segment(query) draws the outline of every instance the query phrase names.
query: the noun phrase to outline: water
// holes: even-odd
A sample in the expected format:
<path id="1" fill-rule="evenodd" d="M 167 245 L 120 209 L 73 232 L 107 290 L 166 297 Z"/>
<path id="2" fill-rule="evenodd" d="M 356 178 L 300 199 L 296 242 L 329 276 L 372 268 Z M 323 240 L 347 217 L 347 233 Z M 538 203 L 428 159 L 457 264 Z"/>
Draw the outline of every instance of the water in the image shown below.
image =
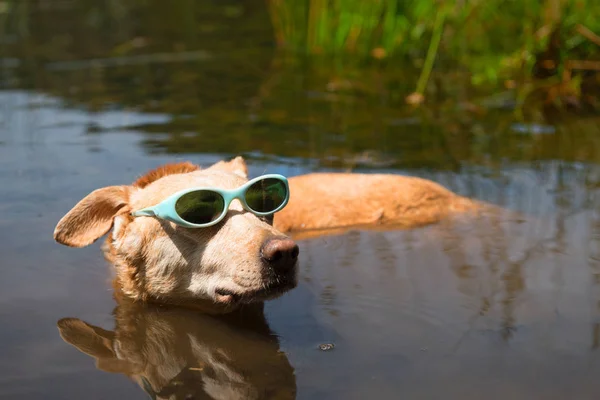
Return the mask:
<path id="1" fill-rule="evenodd" d="M 337 70 L 334 77 L 319 63 L 294 62 L 273 54 L 267 15 L 258 2 L 242 8 L 232 2 L 222 7 L 198 6 L 193 34 L 171 14 L 168 7 L 148 6 L 138 19 L 126 8 L 109 17 L 80 3 L 66 1 L 28 10 L 28 36 L 5 37 L 4 48 L 12 61 L 3 63 L 0 106 L 0 398 L 53 399 L 147 398 L 153 395 L 178 398 L 293 398 L 303 399 L 432 398 L 596 399 L 600 394 L 600 358 L 600 214 L 598 210 L 600 135 L 597 115 L 546 121 L 532 113 L 522 122 L 505 106 L 486 106 L 483 112 L 473 112 L 459 92 L 453 104 L 445 98 L 417 112 L 403 106 L 401 94 L 410 92 L 410 70 L 365 71 L 366 83 L 351 79 L 356 70 Z M 110 269 L 96 244 L 84 249 L 70 249 L 52 242 L 54 224 L 83 196 L 99 187 L 130 182 L 145 171 L 166 162 L 185 159 L 204 165 L 241 153 L 248 159 L 252 176 L 268 171 L 291 176 L 315 170 L 349 170 L 416 175 L 432 179 L 459 193 L 524 213 L 523 222 L 500 215 L 407 231 L 359 232 L 301 241 L 300 286 L 259 310 L 219 319 L 189 311 L 118 303 L 113 298 Z M 318 347 L 325 343 L 335 345 L 325 352 Z M 120 61 L 98 62 L 118 55 Z"/>

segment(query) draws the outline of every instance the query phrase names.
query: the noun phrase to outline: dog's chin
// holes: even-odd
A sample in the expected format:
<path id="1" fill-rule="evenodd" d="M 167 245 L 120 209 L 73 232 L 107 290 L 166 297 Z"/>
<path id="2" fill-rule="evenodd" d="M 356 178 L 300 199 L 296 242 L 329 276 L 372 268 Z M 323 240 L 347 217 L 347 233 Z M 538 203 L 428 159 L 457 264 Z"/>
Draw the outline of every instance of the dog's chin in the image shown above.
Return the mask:
<path id="1" fill-rule="evenodd" d="M 248 304 L 261 302 L 277 298 L 297 286 L 297 279 L 295 278 L 284 279 L 266 282 L 261 286 L 256 288 L 242 288 L 240 287 L 236 289 L 222 288 L 217 288 L 215 291 L 215 299 L 216 303 L 223 305 Z"/>

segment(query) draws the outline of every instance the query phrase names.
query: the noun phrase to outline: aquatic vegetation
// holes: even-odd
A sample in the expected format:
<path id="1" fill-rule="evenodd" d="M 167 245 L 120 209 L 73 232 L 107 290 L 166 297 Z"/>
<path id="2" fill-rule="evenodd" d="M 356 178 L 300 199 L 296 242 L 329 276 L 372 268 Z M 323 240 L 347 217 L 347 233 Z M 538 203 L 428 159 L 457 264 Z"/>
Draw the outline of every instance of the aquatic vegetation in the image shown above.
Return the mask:
<path id="1" fill-rule="evenodd" d="M 473 85 L 504 85 L 511 86 L 531 80 L 557 77 L 563 85 L 550 94 L 554 101 L 579 90 L 581 82 L 572 80 L 573 76 L 589 76 L 590 71 L 596 73 L 600 67 L 600 20 L 594 16 L 600 15 L 600 3 L 593 0 L 550 0 L 540 1 L 488 0 L 440 1 L 418 0 L 311 0 L 301 1 L 267 0 L 277 42 L 284 51 L 299 55 L 322 55 L 335 59 L 359 58 L 365 61 L 388 59 L 387 64 L 408 61 L 421 71 L 412 102 L 420 102 L 435 59 L 446 68 L 452 68 L 467 72 Z M 524 86 L 522 96 L 530 93 L 532 86 Z M 551 85 L 555 90 L 557 81 Z"/>
<path id="2" fill-rule="evenodd" d="M 217 3 L 182 1 L 171 4 L 159 1 L 133 0 L 129 2 L 106 1 L 106 8 L 93 0 L 39 3 L 28 0 L 0 0 L 0 51 L 4 56 L 0 65 L 0 84 L 8 88 L 20 81 L 60 96 L 64 101 L 96 108 L 131 105 L 150 111 L 168 107 L 188 116 L 205 112 L 221 101 L 249 111 L 248 120 L 260 121 L 261 110 L 277 92 L 299 87 L 299 96 L 320 97 L 342 116 L 363 102 L 378 111 L 392 109 L 393 119 L 412 118 L 403 103 L 421 104 L 425 99 L 430 106 L 461 109 L 476 113 L 495 108 L 512 108 L 521 121 L 542 111 L 559 109 L 598 110 L 600 103 L 600 18 L 600 2 L 593 0 L 488 0 L 439 1 L 409 0 L 313 0 L 297 1 L 271 0 L 225 1 Z M 130 87 L 125 99 L 112 87 Z M 210 93 L 218 99 L 200 102 L 201 93 Z M 250 98 L 244 106 L 236 104 L 237 99 Z M 224 119 L 222 108 L 215 118 Z M 63 30 L 54 30 L 57 23 Z"/>

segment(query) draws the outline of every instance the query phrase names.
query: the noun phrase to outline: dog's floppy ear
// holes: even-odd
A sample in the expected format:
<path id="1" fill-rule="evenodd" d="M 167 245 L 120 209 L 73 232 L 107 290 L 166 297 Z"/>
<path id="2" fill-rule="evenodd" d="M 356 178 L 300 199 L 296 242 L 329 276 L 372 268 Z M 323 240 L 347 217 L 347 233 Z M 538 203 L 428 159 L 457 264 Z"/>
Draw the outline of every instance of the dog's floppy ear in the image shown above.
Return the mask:
<path id="1" fill-rule="evenodd" d="M 234 173 L 244 178 L 248 179 L 248 171 L 246 163 L 243 157 L 239 156 L 229 161 L 221 161 L 213 165 L 208 168 L 210 170 L 220 170 L 229 172 Z"/>
<path id="2" fill-rule="evenodd" d="M 60 220 L 55 229 L 54 234 L 54 239 L 58 242 L 65 245 L 73 247 L 83 247 L 89 245 L 108 232 L 112 228 L 114 217 L 119 214 L 128 210 L 129 186 L 113 186 L 95 190 L 87 196 L 76 205 Z"/>
<path id="3" fill-rule="evenodd" d="M 83 353 L 93 357 L 96 361 L 97 368 L 108 372 L 129 374 L 133 372 L 134 366 L 128 361 L 118 359 L 113 349 L 114 333 L 89 324 L 77 318 L 63 318 L 57 322 L 60 336 L 65 342 L 71 345 Z"/>

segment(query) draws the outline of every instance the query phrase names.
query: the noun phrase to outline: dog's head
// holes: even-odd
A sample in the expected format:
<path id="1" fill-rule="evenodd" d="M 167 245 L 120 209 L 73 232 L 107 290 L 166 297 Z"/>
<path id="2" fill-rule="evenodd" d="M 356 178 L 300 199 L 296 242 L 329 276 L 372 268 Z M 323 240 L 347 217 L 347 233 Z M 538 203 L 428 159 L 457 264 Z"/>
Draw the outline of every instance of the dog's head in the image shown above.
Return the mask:
<path id="1" fill-rule="evenodd" d="M 220 162 L 206 169 L 187 163 L 165 165 L 148 173 L 129 186 L 112 186 L 96 190 L 83 199 L 59 221 L 54 233 L 55 241 L 73 247 L 87 246 L 110 231 L 105 248 L 106 257 L 115 265 L 120 287 L 130 298 L 195 306 L 222 306 L 229 310 L 242 303 L 258 302 L 279 296 L 296 285 L 298 247 L 292 240 L 284 236 L 272 226 L 272 218 L 261 218 L 245 210 L 237 199 L 233 201 L 225 218 L 216 225 L 206 228 L 185 228 L 155 217 L 131 217 L 130 212 L 157 204 L 177 191 L 195 187 L 217 187 L 225 189 L 237 188 L 247 181 L 247 169 L 243 159 L 239 157 L 229 162 Z"/>

